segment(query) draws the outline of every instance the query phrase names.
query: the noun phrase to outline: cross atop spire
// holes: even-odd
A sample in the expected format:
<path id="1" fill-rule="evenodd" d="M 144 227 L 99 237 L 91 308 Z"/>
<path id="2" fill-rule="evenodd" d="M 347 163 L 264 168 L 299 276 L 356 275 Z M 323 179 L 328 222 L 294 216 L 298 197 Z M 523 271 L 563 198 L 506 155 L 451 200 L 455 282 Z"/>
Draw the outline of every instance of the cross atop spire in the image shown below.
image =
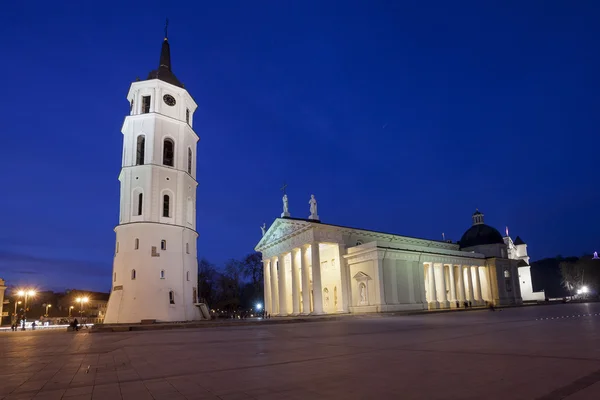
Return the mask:
<path id="1" fill-rule="evenodd" d="M 164 38 L 165 42 L 168 38 L 168 18 L 166 18 L 165 29 L 164 28 L 165 33 Z"/>

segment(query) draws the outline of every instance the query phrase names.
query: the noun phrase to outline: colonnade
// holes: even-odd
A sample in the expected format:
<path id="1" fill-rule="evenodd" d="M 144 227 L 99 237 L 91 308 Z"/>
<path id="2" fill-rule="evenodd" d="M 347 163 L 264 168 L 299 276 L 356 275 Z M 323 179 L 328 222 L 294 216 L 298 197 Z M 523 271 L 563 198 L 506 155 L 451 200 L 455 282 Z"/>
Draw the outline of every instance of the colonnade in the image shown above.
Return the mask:
<path id="1" fill-rule="evenodd" d="M 424 263 L 425 275 L 426 298 L 430 309 L 460 307 L 465 301 L 470 302 L 475 305 L 480 305 L 484 304 L 481 273 L 483 272 L 486 289 L 485 292 L 486 297 L 491 300 L 491 278 L 489 268 L 481 266 L 460 265 L 456 265 L 440 263 Z"/>
<path id="2" fill-rule="evenodd" d="M 269 314 L 283 316 L 288 315 L 288 299 L 287 284 L 288 274 L 285 273 L 286 269 L 285 258 L 290 254 L 291 262 L 291 273 L 292 305 L 292 315 L 305 314 L 323 314 L 322 286 L 321 275 L 321 264 L 318 241 L 291 250 L 291 252 L 282 253 L 276 256 L 263 260 L 264 266 L 264 279 L 265 309 Z"/>

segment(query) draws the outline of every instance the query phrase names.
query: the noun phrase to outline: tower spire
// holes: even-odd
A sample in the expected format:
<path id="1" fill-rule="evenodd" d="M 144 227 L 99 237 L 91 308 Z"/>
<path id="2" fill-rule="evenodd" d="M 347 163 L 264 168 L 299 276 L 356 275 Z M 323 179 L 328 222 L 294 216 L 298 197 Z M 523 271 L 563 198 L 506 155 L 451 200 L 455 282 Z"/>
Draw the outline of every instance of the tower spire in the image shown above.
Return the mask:
<path id="1" fill-rule="evenodd" d="M 158 79 L 169 83 L 179 87 L 184 88 L 184 86 L 175 76 L 172 71 L 171 59 L 170 54 L 170 47 L 168 39 L 168 19 L 166 19 L 164 31 L 164 39 L 162 43 L 160 56 L 159 65 L 157 69 L 150 72 L 147 79 Z"/>
<path id="2" fill-rule="evenodd" d="M 167 28 L 165 25 L 165 36 L 164 40 L 162 44 L 159 65 L 159 69 L 161 68 L 165 68 L 170 71 L 172 71 L 171 70 L 170 47 L 168 42 L 167 35 Z"/>

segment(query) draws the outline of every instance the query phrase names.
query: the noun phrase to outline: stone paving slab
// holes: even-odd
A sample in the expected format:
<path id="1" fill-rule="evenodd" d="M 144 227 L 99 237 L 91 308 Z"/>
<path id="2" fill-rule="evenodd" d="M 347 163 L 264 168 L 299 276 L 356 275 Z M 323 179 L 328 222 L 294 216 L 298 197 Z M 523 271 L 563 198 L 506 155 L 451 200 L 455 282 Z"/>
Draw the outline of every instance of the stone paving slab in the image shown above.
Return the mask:
<path id="1" fill-rule="evenodd" d="M 344 318 L 310 323 L 256 324 L 198 329 L 91 334 L 87 331 L 76 333 L 41 331 L 0 333 L 0 399 L 150 399 L 428 399 L 470 399 L 477 400 L 560 399 L 579 400 L 600 398 L 600 303 L 513 308 L 495 312 L 485 311 L 371 318 Z"/>

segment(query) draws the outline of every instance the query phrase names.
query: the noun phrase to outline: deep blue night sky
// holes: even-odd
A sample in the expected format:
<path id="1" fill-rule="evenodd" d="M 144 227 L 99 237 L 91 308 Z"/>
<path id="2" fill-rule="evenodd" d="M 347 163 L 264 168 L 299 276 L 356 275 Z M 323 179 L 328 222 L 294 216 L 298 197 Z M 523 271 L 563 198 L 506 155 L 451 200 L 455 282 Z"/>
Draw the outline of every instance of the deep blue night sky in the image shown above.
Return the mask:
<path id="1" fill-rule="evenodd" d="M 198 2 L 85 2 L 10 2 L 3 5 L 0 29 L 3 87 L 0 99 L 2 178 L 0 249 L 0 275 L 13 285 L 29 284 L 48 289 L 76 288 L 109 291 L 115 237 L 113 229 L 118 222 L 119 184 L 122 144 L 121 126 L 129 107 L 125 97 L 131 82 L 157 67 L 165 17 L 169 17 L 173 70 L 199 104 L 193 127 L 201 138 L 198 148 L 198 254 L 219 265 L 251 252 L 260 238 L 260 224 L 270 224 L 281 212 L 281 183 L 287 181 L 292 217 L 308 217 L 310 193 L 316 196 L 322 221 L 425 238 L 458 240 L 471 223 L 471 214 L 477 207 L 486 214 L 486 222 L 504 232 L 505 226 L 528 243 L 532 260 L 559 254 L 577 256 L 600 249 L 600 191 L 598 180 L 600 61 L 600 5 L 593 1 L 538 1 L 404 2 L 394 1 Z"/>

